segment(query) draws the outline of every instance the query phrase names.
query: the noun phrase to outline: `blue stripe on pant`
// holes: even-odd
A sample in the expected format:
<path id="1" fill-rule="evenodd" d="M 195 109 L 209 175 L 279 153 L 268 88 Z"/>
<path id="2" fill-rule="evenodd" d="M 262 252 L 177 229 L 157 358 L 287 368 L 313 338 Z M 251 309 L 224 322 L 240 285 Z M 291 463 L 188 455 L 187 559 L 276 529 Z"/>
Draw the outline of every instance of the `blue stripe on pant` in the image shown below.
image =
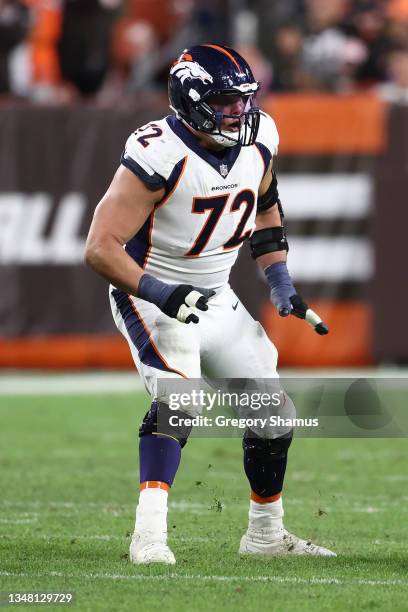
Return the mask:
<path id="1" fill-rule="evenodd" d="M 118 289 L 113 289 L 111 293 L 121 314 L 125 324 L 127 331 L 132 342 L 136 348 L 141 362 L 146 365 L 165 371 L 173 372 L 185 377 L 182 373 L 177 370 L 170 368 L 155 346 L 141 317 L 128 294 Z"/>

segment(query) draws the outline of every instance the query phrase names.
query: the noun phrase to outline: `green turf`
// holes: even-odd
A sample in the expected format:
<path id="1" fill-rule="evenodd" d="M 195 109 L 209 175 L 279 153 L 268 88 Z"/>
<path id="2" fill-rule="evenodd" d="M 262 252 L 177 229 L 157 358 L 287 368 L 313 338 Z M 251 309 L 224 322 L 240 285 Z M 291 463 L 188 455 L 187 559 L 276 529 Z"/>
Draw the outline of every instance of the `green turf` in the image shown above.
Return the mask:
<path id="1" fill-rule="evenodd" d="M 126 560 L 137 495 L 137 425 L 148 404 L 145 394 L 126 395 L 0 398 L 0 590 L 76 591 L 76 610 L 318 610 L 408 610 L 406 454 L 407 448 L 405 439 L 381 440 L 298 440 L 292 446 L 285 493 L 286 525 L 292 531 L 338 551 L 337 559 L 295 558 L 278 559 L 240 558 L 237 554 L 239 539 L 246 526 L 248 487 L 242 469 L 240 440 L 192 439 L 183 451 L 183 461 L 172 492 L 169 516 L 170 543 L 178 561 L 176 567 L 134 567 Z"/>

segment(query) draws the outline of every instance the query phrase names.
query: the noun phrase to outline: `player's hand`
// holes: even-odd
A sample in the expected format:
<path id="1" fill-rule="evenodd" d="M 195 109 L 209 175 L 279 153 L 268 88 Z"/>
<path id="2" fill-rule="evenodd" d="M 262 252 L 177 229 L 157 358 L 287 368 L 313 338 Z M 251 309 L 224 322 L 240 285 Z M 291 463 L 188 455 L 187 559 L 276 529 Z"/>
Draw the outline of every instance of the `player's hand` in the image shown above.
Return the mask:
<path id="1" fill-rule="evenodd" d="M 278 262 L 269 266 L 264 270 L 271 289 L 270 299 L 277 309 L 280 316 L 285 317 L 291 314 L 299 318 L 307 321 L 319 335 L 326 335 L 329 331 L 327 326 L 320 318 L 303 300 L 297 293 L 290 276 L 285 262 Z"/>
<path id="2" fill-rule="evenodd" d="M 306 320 L 314 329 L 319 335 L 325 335 L 329 333 L 329 330 L 327 326 L 321 319 L 303 300 L 300 295 L 296 294 L 290 297 L 290 300 L 292 309 L 290 314 L 292 314 L 298 318 Z"/>
<path id="3" fill-rule="evenodd" d="M 197 315 L 197 310 L 202 311 L 208 310 L 208 299 L 215 295 L 215 291 L 203 288 L 198 288 L 191 285 L 184 284 L 176 285 L 163 282 L 149 274 L 144 274 L 140 279 L 138 288 L 137 297 L 155 304 L 163 313 L 184 323 L 199 323 L 199 318 Z"/>
<path id="4" fill-rule="evenodd" d="M 174 290 L 169 297 L 161 309 L 166 314 L 170 317 L 175 318 L 180 321 L 186 323 L 199 323 L 199 318 L 195 312 L 195 308 L 201 311 L 208 311 L 208 300 L 211 296 L 215 295 L 215 291 L 182 284 L 184 285 L 176 285 Z"/>
<path id="5" fill-rule="evenodd" d="M 272 264 L 265 269 L 265 274 L 271 289 L 270 296 L 271 301 L 277 309 L 280 316 L 285 317 L 289 315 L 292 311 L 291 296 L 296 294 L 296 291 L 294 287 L 285 262 L 282 261 Z"/>

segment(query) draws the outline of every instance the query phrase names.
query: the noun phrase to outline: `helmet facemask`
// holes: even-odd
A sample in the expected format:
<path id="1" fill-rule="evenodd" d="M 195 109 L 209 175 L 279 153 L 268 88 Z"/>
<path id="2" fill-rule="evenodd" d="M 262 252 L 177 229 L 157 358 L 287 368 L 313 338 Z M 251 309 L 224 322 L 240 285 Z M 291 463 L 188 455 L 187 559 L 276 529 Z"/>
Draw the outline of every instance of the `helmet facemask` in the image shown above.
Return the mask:
<path id="1" fill-rule="evenodd" d="M 226 114 L 221 111 L 215 111 L 211 104 L 211 98 L 207 101 L 203 101 L 201 107 L 204 111 L 209 114 L 209 118 L 204 123 L 202 130 L 212 137 L 217 143 L 225 147 L 230 147 L 240 143 L 243 146 L 248 146 L 254 144 L 258 132 L 259 124 L 259 110 L 254 104 L 254 94 L 242 96 L 243 106 L 243 111 L 239 114 Z M 231 126 L 235 126 L 235 130 L 228 130 L 228 126 L 221 126 L 225 120 L 231 120 Z M 227 100 L 229 95 L 223 95 Z"/>
<path id="2" fill-rule="evenodd" d="M 214 92 L 193 104 L 189 114 L 191 119 L 188 123 L 195 129 L 210 136 L 216 143 L 224 147 L 232 147 L 238 144 L 245 146 L 249 146 L 255 143 L 257 135 L 260 121 L 259 110 L 255 105 L 255 93 L 241 94 L 235 90 L 231 90 L 214 93 Z M 242 97 L 243 109 L 240 114 L 225 114 L 221 111 L 213 107 L 214 102 L 217 98 L 224 99 L 224 105 L 228 105 L 233 98 L 238 96 Z M 228 130 L 228 126 L 223 126 L 224 120 L 231 120 L 230 125 L 235 128 L 232 130 Z M 255 88 L 258 89 L 258 83 Z"/>

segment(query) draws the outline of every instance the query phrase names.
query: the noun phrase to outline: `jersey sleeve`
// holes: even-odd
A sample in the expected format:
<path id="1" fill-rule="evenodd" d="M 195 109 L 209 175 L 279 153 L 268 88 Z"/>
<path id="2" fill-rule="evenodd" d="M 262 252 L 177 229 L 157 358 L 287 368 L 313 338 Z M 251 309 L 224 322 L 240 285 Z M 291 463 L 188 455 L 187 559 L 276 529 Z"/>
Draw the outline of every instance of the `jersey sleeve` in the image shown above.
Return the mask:
<path id="1" fill-rule="evenodd" d="M 277 155 L 279 144 L 279 134 L 275 122 L 270 115 L 262 111 L 260 113 L 260 124 L 256 142 L 256 144 L 262 156 L 264 162 L 265 170 L 268 168 L 273 156 Z"/>
<path id="2" fill-rule="evenodd" d="M 155 191 L 166 187 L 166 179 L 163 169 L 160 165 L 157 155 L 156 147 L 149 144 L 145 146 L 137 139 L 142 135 L 135 132 L 128 139 L 121 157 L 121 164 L 142 180 L 148 189 Z M 156 160 L 154 154 L 156 152 Z"/>

